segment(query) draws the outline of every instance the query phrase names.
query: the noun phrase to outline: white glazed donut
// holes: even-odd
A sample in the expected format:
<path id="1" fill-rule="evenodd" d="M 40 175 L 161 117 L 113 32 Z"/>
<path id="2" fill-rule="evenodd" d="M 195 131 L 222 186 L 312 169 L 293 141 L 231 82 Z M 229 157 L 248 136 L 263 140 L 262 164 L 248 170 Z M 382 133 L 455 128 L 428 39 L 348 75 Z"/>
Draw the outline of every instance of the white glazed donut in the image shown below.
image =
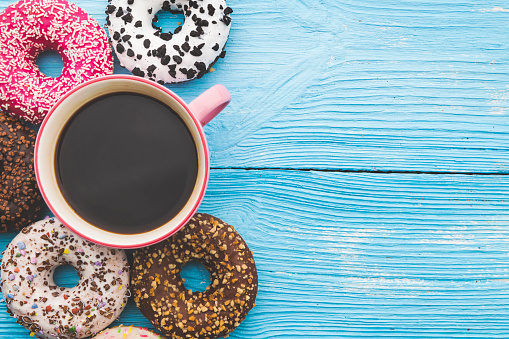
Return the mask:
<path id="1" fill-rule="evenodd" d="M 147 78 L 162 83 L 175 83 L 202 77 L 206 73 L 219 57 L 224 57 L 224 48 L 229 34 L 232 9 L 226 5 L 224 0 L 110 0 L 107 9 L 107 25 L 111 42 L 121 64 L 135 75 Z M 185 16 L 185 22 L 172 33 L 162 33 L 161 29 L 152 24 L 157 21 L 156 14 L 161 8 L 166 11 L 177 12 L 183 12 Z"/>
<path id="2" fill-rule="evenodd" d="M 25 228 L 16 236 L 3 253 L 1 286 L 3 295 L 7 304 L 8 313 L 15 317 L 18 323 L 28 329 L 39 338 L 84 338 L 101 331 L 119 316 L 126 304 L 129 293 L 129 265 L 124 251 L 97 245 L 83 239 L 69 230 L 56 219 L 45 219 Z M 77 270 L 81 281 L 74 287 L 68 288 L 56 286 L 53 280 L 55 268 L 61 265 L 71 265 Z"/>
<path id="3" fill-rule="evenodd" d="M 103 331 L 92 339 L 115 339 L 144 338 L 161 339 L 165 339 L 166 337 L 160 335 L 150 331 L 146 328 L 130 326 L 121 326 L 110 328 Z"/>

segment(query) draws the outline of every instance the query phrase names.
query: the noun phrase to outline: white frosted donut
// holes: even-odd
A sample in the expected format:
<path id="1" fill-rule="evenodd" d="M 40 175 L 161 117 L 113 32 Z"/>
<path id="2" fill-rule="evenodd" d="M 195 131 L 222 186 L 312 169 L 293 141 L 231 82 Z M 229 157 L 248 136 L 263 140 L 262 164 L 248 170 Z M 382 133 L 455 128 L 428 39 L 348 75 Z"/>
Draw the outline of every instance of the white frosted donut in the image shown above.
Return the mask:
<path id="1" fill-rule="evenodd" d="M 107 25 L 111 42 L 121 64 L 135 75 L 147 78 L 162 83 L 174 83 L 199 78 L 206 74 L 218 58 L 224 56 L 223 50 L 229 35 L 232 9 L 226 5 L 224 0 L 110 0 L 106 12 L 108 14 Z M 172 33 L 162 33 L 161 29 L 152 24 L 157 21 L 156 13 L 161 9 L 173 12 L 183 12 L 185 16 L 185 22 Z"/>
<path id="2" fill-rule="evenodd" d="M 150 331 L 146 328 L 130 326 L 125 326 L 121 325 L 121 326 L 110 328 L 103 331 L 92 339 L 118 339 L 141 338 L 149 338 L 166 339 L 166 337 L 160 335 Z"/>
<path id="3" fill-rule="evenodd" d="M 124 251 L 97 245 L 83 239 L 69 230 L 56 219 L 45 219 L 25 228 L 16 236 L 3 253 L 1 286 L 3 295 L 7 304 L 8 313 L 15 317 L 18 323 L 28 329 L 39 338 L 84 338 L 101 331 L 116 319 L 125 307 L 129 293 L 129 265 Z M 68 288 L 56 286 L 53 280 L 54 270 L 61 265 L 71 265 L 77 270 L 81 281 L 74 287 Z"/>

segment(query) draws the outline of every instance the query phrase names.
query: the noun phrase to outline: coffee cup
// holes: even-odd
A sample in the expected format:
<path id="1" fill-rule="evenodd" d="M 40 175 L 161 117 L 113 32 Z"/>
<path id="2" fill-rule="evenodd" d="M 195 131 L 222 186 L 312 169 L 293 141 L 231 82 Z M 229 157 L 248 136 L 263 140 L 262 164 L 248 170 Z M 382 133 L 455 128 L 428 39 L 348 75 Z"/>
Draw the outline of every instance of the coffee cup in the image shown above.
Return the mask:
<path id="1" fill-rule="evenodd" d="M 154 244 L 167 238 L 183 227 L 196 212 L 204 196 L 209 176 L 209 154 L 203 126 L 216 116 L 231 101 L 231 96 L 224 86 L 217 85 L 209 89 L 187 104 L 172 91 L 152 81 L 130 75 L 114 75 L 95 79 L 78 86 L 61 98 L 48 114 L 40 127 L 36 141 L 34 161 L 38 185 L 49 208 L 60 221 L 77 234 L 95 243 L 115 248 L 137 248 Z M 119 109 L 106 109 L 115 105 L 120 102 Z M 172 131 L 165 132 L 166 123 Z M 111 116 L 117 123 L 107 119 Z"/>

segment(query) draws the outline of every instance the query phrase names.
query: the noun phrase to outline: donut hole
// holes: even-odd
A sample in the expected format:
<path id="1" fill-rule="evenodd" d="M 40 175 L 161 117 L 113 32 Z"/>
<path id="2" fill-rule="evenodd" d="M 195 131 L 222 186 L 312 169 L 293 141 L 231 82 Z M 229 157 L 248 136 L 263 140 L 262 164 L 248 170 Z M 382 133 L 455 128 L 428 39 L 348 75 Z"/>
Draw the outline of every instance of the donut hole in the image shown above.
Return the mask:
<path id="1" fill-rule="evenodd" d="M 184 284 L 185 288 L 189 290 L 201 292 L 205 292 L 207 288 L 211 283 L 211 277 L 209 272 L 206 268 L 201 262 L 195 261 L 190 261 L 185 264 L 182 268 L 180 273 L 180 277 L 184 280 Z"/>
<path id="2" fill-rule="evenodd" d="M 64 65 L 62 58 L 58 52 L 53 50 L 46 50 L 42 52 L 37 56 L 36 63 L 38 67 L 40 72 L 49 77 L 55 78 L 60 76 L 62 73 Z"/>
<path id="3" fill-rule="evenodd" d="M 60 287 L 70 288 L 74 287 L 79 284 L 80 279 L 79 275 L 77 271 L 73 266 L 69 265 L 63 265 L 56 267 L 53 276 L 54 284 Z"/>
<path id="4" fill-rule="evenodd" d="M 160 11 L 156 13 L 155 17 L 159 21 L 153 22 L 153 26 L 161 29 L 163 33 L 170 33 L 168 32 L 174 33 L 176 28 L 183 25 L 185 18 L 183 12 L 174 12 L 166 11 L 161 9 Z"/>

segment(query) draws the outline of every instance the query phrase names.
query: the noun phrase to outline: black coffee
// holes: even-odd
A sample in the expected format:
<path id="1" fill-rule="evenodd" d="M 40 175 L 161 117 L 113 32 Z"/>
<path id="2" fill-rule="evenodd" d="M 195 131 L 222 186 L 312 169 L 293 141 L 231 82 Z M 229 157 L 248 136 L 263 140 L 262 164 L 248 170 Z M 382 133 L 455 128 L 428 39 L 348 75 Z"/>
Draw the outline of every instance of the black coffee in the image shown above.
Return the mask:
<path id="1" fill-rule="evenodd" d="M 66 200 L 76 213 L 89 223 L 108 231 L 123 234 L 133 234 L 146 232 L 155 229 L 173 218 L 183 207 L 188 200 L 193 190 L 197 179 L 198 163 L 196 146 L 188 129 L 179 116 L 168 106 L 150 97 L 131 93 L 116 93 L 98 98 L 81 108 L 66 126 L 59 140 L 56 159 L 57 175 L 60 187 Z"/>

